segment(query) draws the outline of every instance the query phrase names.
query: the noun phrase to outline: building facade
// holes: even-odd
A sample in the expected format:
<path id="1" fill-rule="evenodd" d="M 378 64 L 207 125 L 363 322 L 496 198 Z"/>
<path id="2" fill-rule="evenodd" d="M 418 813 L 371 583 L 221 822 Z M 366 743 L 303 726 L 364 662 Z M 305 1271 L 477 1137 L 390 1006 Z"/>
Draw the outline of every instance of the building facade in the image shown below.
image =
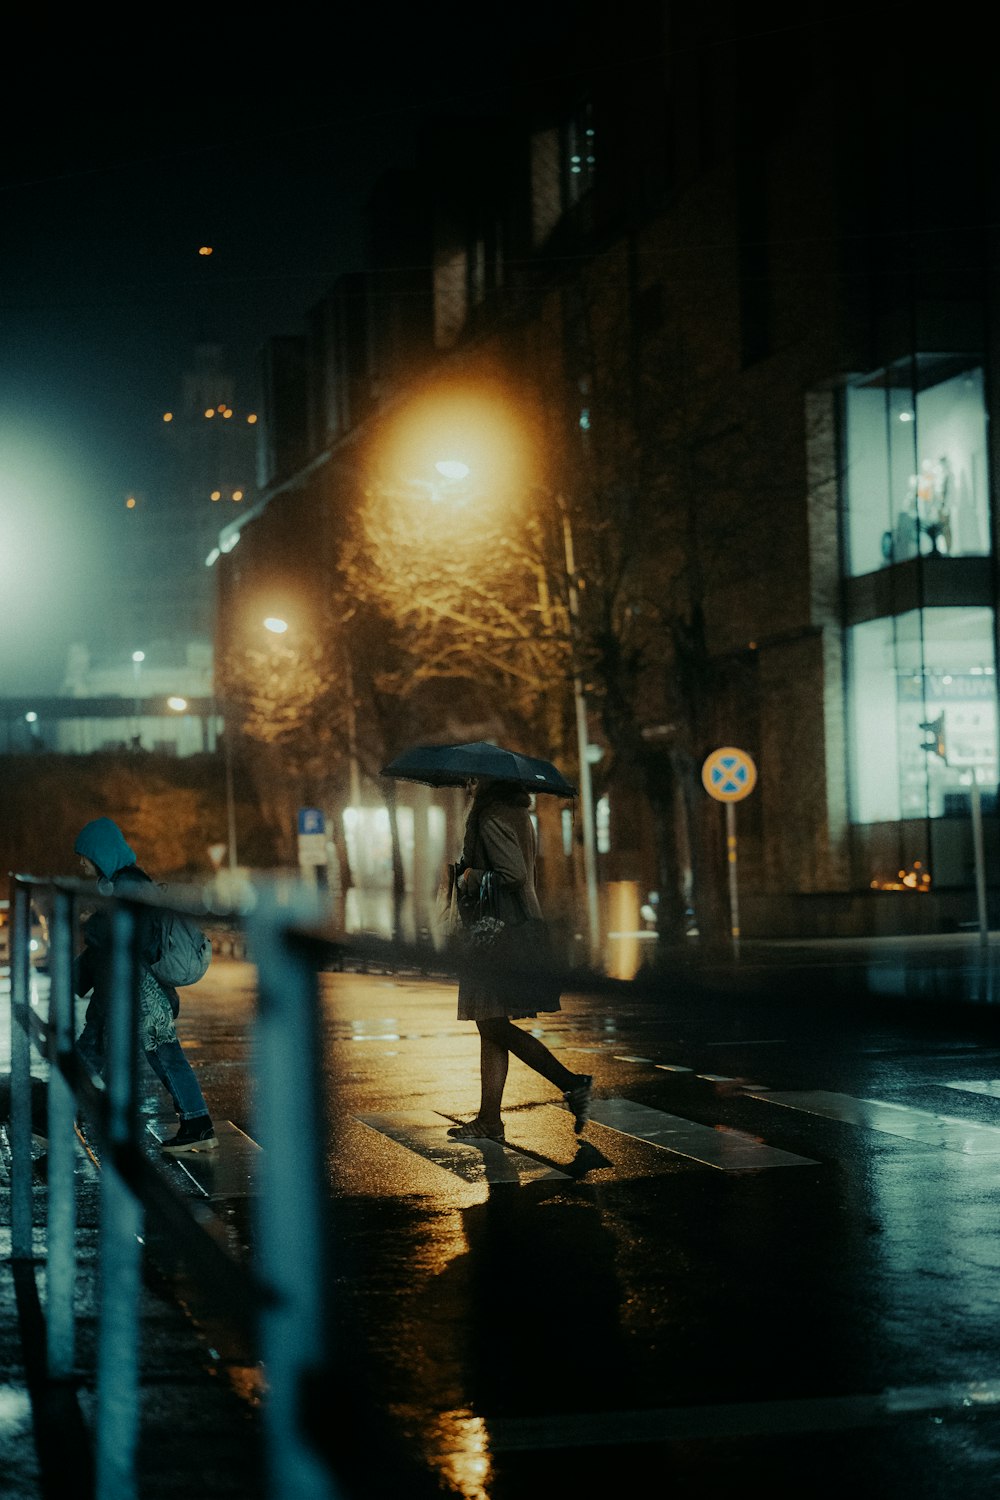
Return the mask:
<path id="1" fill-rule="evenodd" d="M 547 448 L 541 490 L 571 482 L 579 508 L 582 574 L 611 598 L 611 556 L 631 591 L 612 623 L 617 644 L 640 640 L 644 667 L 627 697 L 596 652 L 588 681 L 602 887 L 634 884 L 642 904 L 677 860 L 693 882 L 724 846 L 723 808 L 691 795 L 700 763 L 719 746 L 741 747 L 757 764 L 758 785 L 737 811 L 741 926 L 748 936 L 942 930 L 975 919 L 978 890 L 996 885 L 998 759 L 996 565 L 996 123 L 967 51 L 946 38 L 936 52 L 927 107 L 904 108 L 886 80 L 927 77 L 920 40 L 888 6 L 850 33 L 833 7 L 720 7 L 705 15 L 667 4 L 639 4 L 622 17 L 583 5 L 562 49 L 527 70 L 513 110 L 494 122 L 439 122 L 426 134 L 416 172 L 386 182 L 373 207 L 373 264 L 310 313 L 294 358 L 268 358 L 261 496 L 220 561 L 219 595 L 232 606 L 243 578 L 267 576 L 289 516 L 300 531 L 360 503 L 352 455 L 377 439 L 395 403 L 444 372 L 495 377 L 535 414 Z M 672 854 L 657 843 L 652 806 L 673 808 L 680 833 Z"/>

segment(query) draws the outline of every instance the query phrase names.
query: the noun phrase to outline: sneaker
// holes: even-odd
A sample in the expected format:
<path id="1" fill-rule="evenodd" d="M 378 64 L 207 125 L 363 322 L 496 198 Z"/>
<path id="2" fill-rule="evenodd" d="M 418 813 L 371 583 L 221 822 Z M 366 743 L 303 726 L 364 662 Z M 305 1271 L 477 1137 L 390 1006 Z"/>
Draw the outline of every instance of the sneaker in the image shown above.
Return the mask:
<path id="1" fill-rule="evenodd" d="M 163 1144 L 162 1149 L 165 1153 L 172 1155 L 193 1154 L 218 1150 L 219 1143 L 211 1119 L 207 1114 L 187 1120 L 182 1120 L 179 1129 L 171 1139 Z"/>
<path id="2" fill-rule="evenodd" d="M 563 1093 L 566 1103 L 574 1118 L 574 1129 L 577 1134 L 581 1133 L 588 1122 L 591 1104 L 593 1079 L 591 1075 L 577 1075 L 577 1083 Z"/>
<path id="3" fill-rule="evenodd" d="M 459 1124 L 449 1128 L 447 1134 L 453 1139 L 461 1141 L 471 1141 L 485 1139 L 501 1144 L 506 1144 L 504 1125 L 496 1127 L 488 1127 L 482 1124 L 478 1118 L 463 1124 Z"/>

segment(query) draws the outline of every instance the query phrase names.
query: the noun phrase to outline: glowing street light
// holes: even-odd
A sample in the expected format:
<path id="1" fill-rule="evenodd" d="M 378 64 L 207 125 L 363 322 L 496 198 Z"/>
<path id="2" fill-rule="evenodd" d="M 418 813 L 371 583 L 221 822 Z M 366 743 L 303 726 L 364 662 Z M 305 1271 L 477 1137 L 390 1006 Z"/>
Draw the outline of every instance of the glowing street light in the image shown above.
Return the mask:
<path id="1" fill-rule="evenodd" d="M 267 630 L 274 634 L 284 634 L 289 628 L 287 621 L 280 617 L 270 616 L 264 619 L 262 623 Z"/>
<path id="2" fill-rule="evenodd" d="M 435 463 L 434 467 L 442 476 L 450 480 L 457 481 L 468 477 L 470 470 L 469 466 L 460 460 L 440 460 Z"/>

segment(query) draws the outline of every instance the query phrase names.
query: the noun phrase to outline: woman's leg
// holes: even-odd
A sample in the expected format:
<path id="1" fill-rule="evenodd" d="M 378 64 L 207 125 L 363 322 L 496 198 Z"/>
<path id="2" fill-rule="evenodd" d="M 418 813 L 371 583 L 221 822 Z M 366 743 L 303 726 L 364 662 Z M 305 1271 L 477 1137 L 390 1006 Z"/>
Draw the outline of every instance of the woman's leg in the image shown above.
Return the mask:
<path id="1" fill-rule="evenodd" d="M 591 1075 L 573 1073 L 557 1060 L 538 1038 L 514 1025 L 507 1017 L 498 1020 L 479 1023 L 481 1032 L 487 1027 L 493 1044 L 504 1051 L 504 1055 L 513 1054 L 561 1091 L 572 1114 L 576 1133 L 582 1133 L 590 1114 L 593 1081 Z"/>
<path id="2" fill-rule="evenodd" d="M 481 1101 L 478 1117 L 479 1121 L 492 1127 L 499 1127 L 501 1120 L 501 1103 L 507 1075 L 509 1058 L 506 1045 L 494 1032 L 493 1028 L 505 1023 L 490 1021 L 477 1022 L 481 1040 Z"/>
<path id="3" fill-rule="evenodd" d="M 481 1033 L 487 1026 L 495 1045 L 503 1048 L 505 1054 L 512 1053 L 562 1092 L 575 1087 L 579 1077 L 562 1065 L 539 1039 L 515 1026 L 507 1017 L 480 1023 Z"/>
<path id="4" fill-rule="evenodd" d="M 176 1110 L 182 1121 L 208 1116 L 209 1112 L 199 1082 L 179 1042 L 174 1039 L 144 1053 L 149 1064 L 171 1096 Z"/>

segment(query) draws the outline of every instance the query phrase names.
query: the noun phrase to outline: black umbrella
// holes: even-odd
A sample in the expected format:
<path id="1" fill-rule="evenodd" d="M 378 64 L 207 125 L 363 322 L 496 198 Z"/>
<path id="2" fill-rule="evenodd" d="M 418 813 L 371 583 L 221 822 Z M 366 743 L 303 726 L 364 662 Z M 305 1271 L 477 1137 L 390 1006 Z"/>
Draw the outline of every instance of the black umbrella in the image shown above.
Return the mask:
<path id="1" fill-rule="evenodd" d="M 577 789 L 550 762 L 497 746 L 489 742 L 480 741 L 460 744 L 418 746 L 405 751 L 382 769 L 383 776 L 439 787 L 462 786 L 471 778 L 487 777 L 519 784 L 531 791 L 570 798 L 577 795 Z"/>

